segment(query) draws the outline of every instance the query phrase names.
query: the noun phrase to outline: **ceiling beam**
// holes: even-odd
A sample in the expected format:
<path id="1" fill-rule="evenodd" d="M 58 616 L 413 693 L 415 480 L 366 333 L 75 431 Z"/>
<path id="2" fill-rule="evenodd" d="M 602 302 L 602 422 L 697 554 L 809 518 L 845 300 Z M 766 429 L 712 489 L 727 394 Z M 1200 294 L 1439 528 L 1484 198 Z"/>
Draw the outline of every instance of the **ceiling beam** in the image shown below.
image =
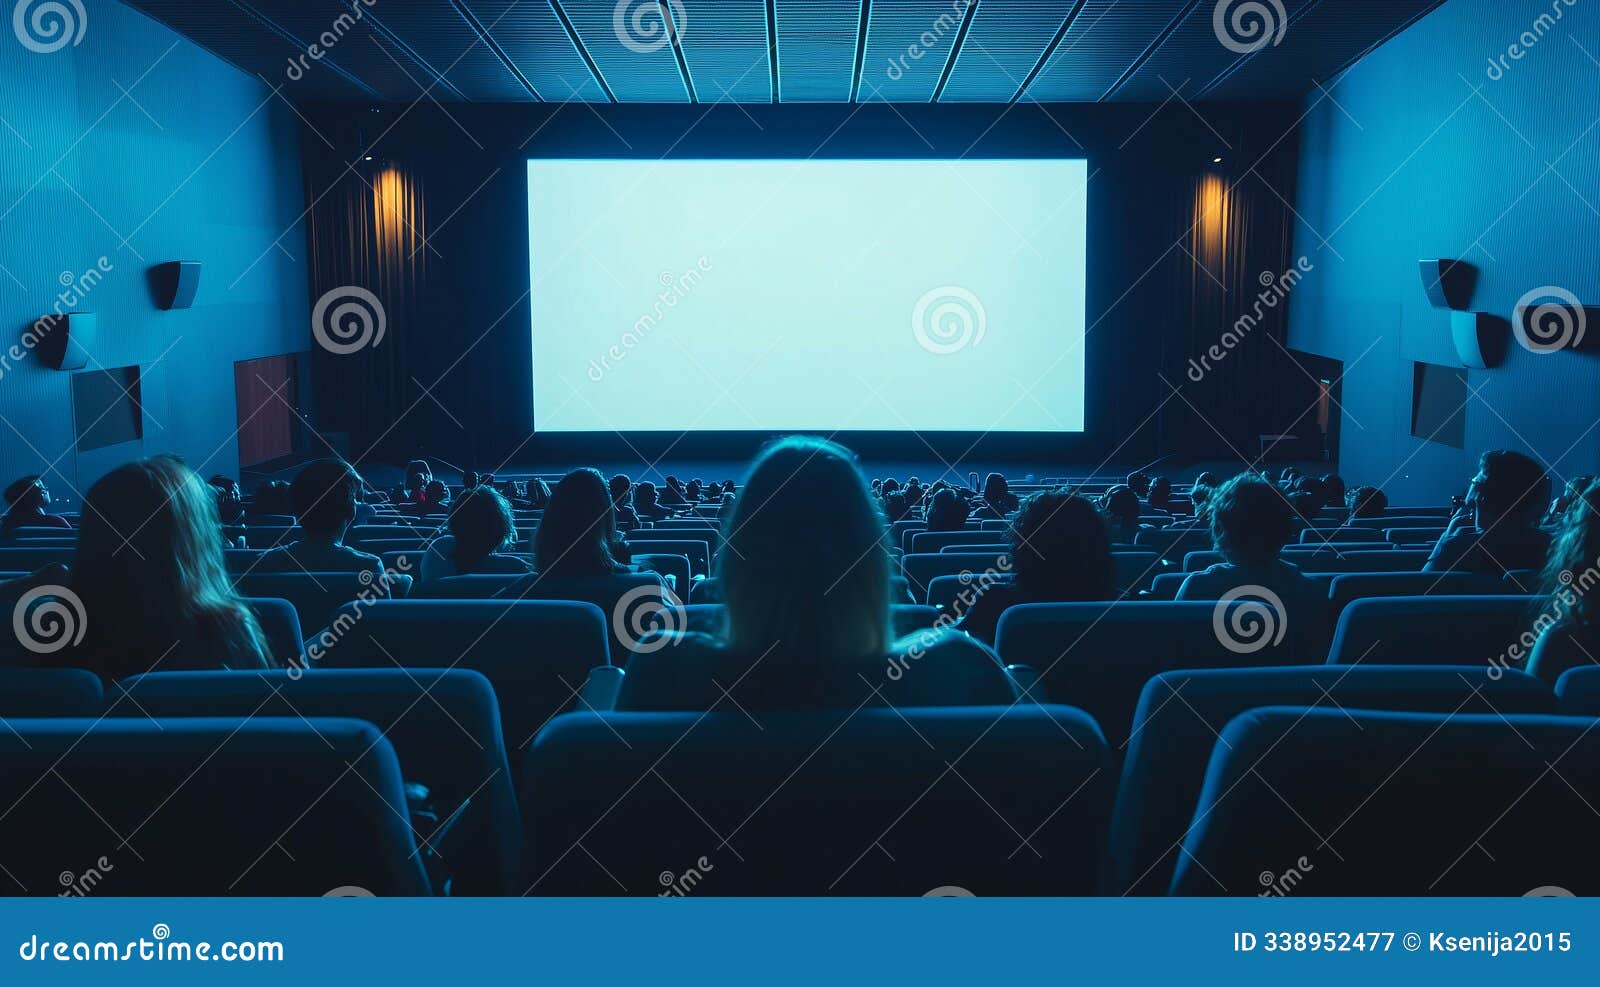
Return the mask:
<path id="1" fill-rule="evenodd" d="M 1078 0 L 1073 8 L 1068 14 L 1034 66 L 1022 81 L 1008 103 L 1014 104 L 1022 99 L 1028 88 L 1042 71 L 1087 3 L 1087 0 Z"/>
<path id="2" fill-rule="evenodd" d="M 512 75 L 536 101 L 545 101 L 532 83 L 521 71 L 507 52 L 494 40 L 489 30 L 461 0 L 449 0 L 450 4 L 484 45 L 498 58 Z"/>
<path id="3" fill-rule="evenodd" d="M 562 25 L 570 40 L 609 102 L 618 103 L 617 98 L 585 45 L 567 13 L 559 0 L 549 0 L 550 6 Z"/>

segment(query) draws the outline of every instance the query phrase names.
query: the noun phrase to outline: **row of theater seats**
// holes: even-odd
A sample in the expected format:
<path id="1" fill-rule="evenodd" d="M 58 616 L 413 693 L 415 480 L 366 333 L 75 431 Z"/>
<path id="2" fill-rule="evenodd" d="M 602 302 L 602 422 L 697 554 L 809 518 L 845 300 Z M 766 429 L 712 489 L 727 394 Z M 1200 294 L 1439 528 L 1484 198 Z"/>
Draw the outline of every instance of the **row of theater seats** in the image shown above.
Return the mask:
<path id="1" fill-rule="evenodd" d="M 1518 672 L 1490 681 L 1479 667 L 1353 667 L 1172 671 L 1154 677 L 1142 691 L 1130 741 L 1112 745 L 1085 711 L 1064 706 L 832 710 L 801 713 L 567 713 L 544 725 L 522 759 L 508 758 L 494 688 L 471 670 L 152 673 L 102 691 L 95 677 L 65 670 L 0 672 L 1 841 L 12 849 L 1 881 L 11 893 L 56 894 L 58 875 L 108 861 L 96 894 L 313 895 L 352 885 L 380 894 L 656 894 L 660 893 L 914 895 L 952 884 L 980 894 L 1264 894 L 1292 870 L 1299 894 L 1516 895 L 1554 884 L 1584 895 L 1600 892 L 1600 860 L 1590 852 L 1600 788 L 1600 668 L 1570 671 L 1554 689 Z"/>

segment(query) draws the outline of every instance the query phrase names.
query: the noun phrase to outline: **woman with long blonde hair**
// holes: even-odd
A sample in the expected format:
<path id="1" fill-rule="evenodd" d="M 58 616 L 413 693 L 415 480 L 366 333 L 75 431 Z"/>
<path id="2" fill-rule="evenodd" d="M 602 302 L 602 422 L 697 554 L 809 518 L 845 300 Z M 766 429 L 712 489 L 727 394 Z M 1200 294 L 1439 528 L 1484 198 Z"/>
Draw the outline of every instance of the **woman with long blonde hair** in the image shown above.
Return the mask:
<path id="1" fill-rule="evenodd" d="M 70 588 L 82 605 L 83 637 L 74 654 L 79 663 L 112 680 L 149 671 L 269 667 L 272 663 L 263 635 L 252 612 L 235 591 L 224 564 L 223 541 L 215 494 L 199 477 L 175 457 L 159 456 L 123 465 L 102 477 L 84 498 L 76 556 L 70 568 Z"/>
<path id="2" fill-rule="evenodd" d="M 716 566 L 725 602 L 723 625 L 718 634 L 677 633 L 664 640 L 648 641 L 629 662 L 617 706 L 622 709 L 708 710 L 716 706 L 726 690 L 744 707 L 772 709 L 853 706 L 860 704 L 945 705 L 1012 702 L 1016 692 L 994 653 L 963 634 L 930 631 L 902 641 L 895 640 L 890 599 L 891 559 L 884 520 L 852 453 L 837 444 L 812 437 L 791 437 L 777 441 L 759 455 L 723 524 Z"/>

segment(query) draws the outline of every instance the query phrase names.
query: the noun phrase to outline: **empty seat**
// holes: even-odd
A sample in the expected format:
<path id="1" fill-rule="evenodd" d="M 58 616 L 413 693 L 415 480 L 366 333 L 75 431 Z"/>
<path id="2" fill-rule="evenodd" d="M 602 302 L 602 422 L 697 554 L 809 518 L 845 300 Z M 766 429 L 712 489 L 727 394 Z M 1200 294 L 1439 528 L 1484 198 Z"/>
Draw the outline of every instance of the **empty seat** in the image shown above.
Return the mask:
<path id="1" fill-rule="evenodd" d="M 1334 575 L 1330 589 L 1331 612 L 1336 619 L 1348 604 L 1358 599 L 1410 596 L 1485 595 L 1500 595 L 1515 592 L 1500 577 L 1466 572 L 1384 572 Z"/>
<path id="2" fill-rule="evenodd" d="M 1108 852 L 1106 893 L 1160 895 L 1167 892 L 1182 841 L 1192 820 L 1215 739 L 1234 717 L 1252 708 L 1275 705 L 1452 713 L 1555 713 L 1555 699 L 1547 685 L 1525 673 L 1513 672 L 1489 681 L 1480 667 L 1320 667 L 1206 670 L 1164 673 L 1149 680 L 1139 700 L 1117 798 Z"/>
<path id="3" fill-rule="evenodd" d="M 0 548 L 0 571 L 31 572 L 52 563 L 70 565 L 76 552 L 75 547 L 61 546 L 32 546 L 12 545 Z"/>
<path id="4" fill-rule="evenodd" d="M 690 870 L 694 893 L 720 895 L 919 895 L 952 884 L 982 895 L 1076 895 L 1093 891 L 1114 779 L 1106 746 L 1095 724 L 1079 710 L 1031 707 L 832 710 L 761 715 L 757 722 L 736 711 L 703 714 L 648 713 L 563 715 L 542 731 L 529 756 L 523 785 L 530 855 L 529 891 L 543 895 L 682 894 Z"/>
<path id="5" fill-rule="evenodd" d="M 1331 664 L 1390 664 L 1503 665 L 1506 652 L 1531 625 L 1536 598 L 1518 595 L 1476 596 L 1416 596 L 1353 600 L 1340 615 L 1327 661 Z"/>
<path id="6" fill-rule="evenodd" d="M 0 804 L 13 807 L 0 818 L 0 845 L 27 850 L 9 853 L 0 882 L 12 894 L 52 895 L 61 891 L 60 874 L 91 866 L 101 873 L 93 893 L 123 896 L 320 896 L 338 887 L 357 886 L 378 895 L 425 895 L 431 891 L 416 851 L 395 751 L 372 724 L 352 719 L 291 717 L 235 719 L 71 719 L 15 721 L 0 736 Z"/>
<path id="7" fill-rule="evenodd" d="M 592 668 L 608 665 L 607 617 L 593 603 L 536 601 L 403 600 L 348 605 L 321 638 L 308 647 L 308 661 L 328 667 L 466 668 L 476 670 L 488 677 L 499 699 L 508 752 L 514 762 L 545 721 L 573 706 Z"/>
<path id="8" fill-rule="evenodd" d="M 103 703 L 103 690 L 100 678 L 89 670 L 73 668 L 0 668 L 0 718 L 21 717 L 80 717 L 97 715 Z"/>
<path id="9" fill-rule="evenodd" d="M 1562 711 L 1570 715 L 1600 716 L 1600 666 L 1570 669 L 1561 675 L 1555 686 L 1555 692 L 1559 700 Z"/>
<path id="10" fill-rule="evenodd" d="M 1139 694 L 1151 677 L 1162 672 L 1200 668 L 1257 667 L 1295 663 L 1292 636 L 1283 620 L 1266 620 L 1244 630 L 1251 638 L 1235 636 L 1232 610 L 1222 611 L 1212 602 L 1123 602 L 1115 603 L 1031 604 L 1009 608 L 1001 618 L 995 643 L 1004 663 L 1029 665 L 1041 675 L 1041 701 L 1082 707 L 1099 722 L 1114 750 L 1120 750 L 1126 740 Z M 1309 656 L 1320 663 L 1323 655 Z"/>
<path id="11" fill-rule="evenodd" d="M 1600 803 L 1600 733 L 1593 719 L 1549 716 L 1474 715 L 1269 707 L 1246 711 L 1227 725 L 1216 744 L 1194 820 L 1174 875 L 1171 893 L 1189 895 L 1256 895 L 1280 883 L 1279 875 L 1293 868 L 1295 893 L 1316 896 L 1521 896 L 1541 886 L 1558 885 L 1582 897 L 1600 893 L 1600 855 L 1594 854 L 1595 805 Z"/>
<path id="12" fill-rule="evenodd" d="M 246 546 L 253 549 L 268 549 L 298 541 L 301 537 L 300 528 L 290 525 L 264 525 L 258 522 L 245 527 Z"/>
<path id="13" fill-rule="evenodd" d="M 135 717 L 351 717 L 375 724 L 394 748 L 405 782 L 426 785 L 436 820 L 417 833 L 430 873 L 449 875 L 452 894 L 516 894 L 515 880 L 521 868 L 522 824 L 507 761 L 496 697 L 487 679 L 473 670 L 392 669 L 313 670 L 297 676 L 285 671 L 166 672 L 136 676 L 113 686 L 109 715 Z"/>

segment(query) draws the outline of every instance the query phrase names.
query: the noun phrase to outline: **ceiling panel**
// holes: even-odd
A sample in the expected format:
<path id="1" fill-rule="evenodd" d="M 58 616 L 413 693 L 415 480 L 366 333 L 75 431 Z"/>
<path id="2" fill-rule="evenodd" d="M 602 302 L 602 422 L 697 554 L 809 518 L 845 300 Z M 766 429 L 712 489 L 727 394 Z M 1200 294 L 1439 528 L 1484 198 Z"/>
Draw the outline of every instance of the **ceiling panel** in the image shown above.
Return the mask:
<path id="1" fill-rule="evenodd" d="M 867 44 L 862 60 L 857 101 L 928 102 L 933 99 L 963 26 L 977 12 L 977 5 L 947 0 L 875 0 L 870 5 Z"/>
<path id="2" fill-rule="evenodd" d="M 331 64 L 305 57 L 304 48 L 237 5 L 225 2 L 200 6 L 188 0 L 128 0 L 129 5 L 155 18 L 206 49 L 273 86 L 284 85 L 284 96 L 293 99 L 371 100 L 380 95 L 355 77 L 342 73 Z"/>
<path id="3" fill-rule="evenodd" d="M 1200 0 L 1089 0 L 1079 11 L 1044 66 L 1025 94 L 1029 100 L 1043 102 L 1094 102 L 1105 98 L 1124 76 L 1185 12 L 1196 7 Z M 1202 4 L 1209 10 L 1212 4 Z"/>
<path id="4" fill-rule="evenodd" d="M 403 3 L 374 6 L 368 16 L 410 49 L 414 59 L 422 61 L 432 77 L 442 76 L 446 83 L 430 91 L 434 97 L 443 100 L 447 93 L 459 94 L 460 98 L 489 101 L 528 100 L 534 96 L 489 44 L 484 42 L 462 14 L 449 0 L 407 0 Z"/>
<path id="5" fill-rule="evenodd" d="M 773 91 L 766 0 L 727 0 L 691 2 L 684 0 L 680 5 L 680 43 L 696 98 L 700 102 L 730 102 L 760 103 L 773 101 Z"/>
<path id="6" fill-rule="evenodd" d="M 538 98 L 554 102 L 610 102 L 610 97 L 598 82 L 548 0 L 458 0 L 533 87 Z"/>
<path id="7" fill-rule="evenodd" d="M 552 0 L 552 5 L 567 17 L 578 39 L 594 63 L 604 81 L 619 102 L 687 103 L 689 94 L 672 39 L 671 26 L 663 13 L 668 10 L 683 12 L 686 23 L 693 17 L 681 3 L 663 4 L 655 0 Z"/>
<path id="8" fill-rule="evenodd" d="M 367 16 L 374 8 L 361 3 L 352 6 L 344 0 L 225 0 L 271 21 L 307 47 L 317 43 L 325 52 L 323 59 L 345 70 L 379 93 L 386 100 L 412 100 L 421 98 L 423 90 L 433 79 L 427 69 L 393 47 L 382 44 L 372 22 Z"/>
<path id="9" fill-rule="evenodd" d="M 1279 45 L 1268 46 L 1215 81 L 1201 96 L 1223 100 L 1292 99 L 1315 89 L 1315 83 L 1325 81 L 1380 42 L 1444 1 L 1434 0 L 1320 0 L 1289 25 Z"/>
<path id="10" fill-rule="evenodd" d="M 1278 24 L 1292 25 L 1316 0 L 1283 0 L 1286 19 L 1280 23 L 1274 15 L 1269 21 L 1241 22 L 1243 26 L 1232 26 L 1225 15 L 1219 30 L 1213 4 L 1203 4 L 1193 9 L 1177 28 L 1111 97 L 1120 101 L 1161 102 L 1170 98 L 1175 90 L 1186 100 L 1191 100 L 1215 79 L 1233 70 L 1251 57 L 1256 47 L 1269 48 L 1271 38 L 1277 36 Z"/>
<path id="11" fill-rule="evenodd" d="M 1013 102 L 1164 102 L 1177 93 L 1185 100 L 1295 100 L 1444 0 L 124 0 L 297 100 L 398 101 L 419 100 L 598 102 Z M 314 41 L 327 50 L 315 58 L 307 51 Z"/>
<path id="12" fill-rule="evenodd" d="M 777 7 L 779 87 L 782 102 L 851 102 L 863 6 L 862 0 L 778 0 Z"/>
<path id="13" fill-rule="evenodd" d="M 1014 99 L 1048 50 L 1067 19 L 1081 4 L 1083 0 L 980 0 L 971 25 L 940 99 L 946 102 L 1008 102 Z"/>

